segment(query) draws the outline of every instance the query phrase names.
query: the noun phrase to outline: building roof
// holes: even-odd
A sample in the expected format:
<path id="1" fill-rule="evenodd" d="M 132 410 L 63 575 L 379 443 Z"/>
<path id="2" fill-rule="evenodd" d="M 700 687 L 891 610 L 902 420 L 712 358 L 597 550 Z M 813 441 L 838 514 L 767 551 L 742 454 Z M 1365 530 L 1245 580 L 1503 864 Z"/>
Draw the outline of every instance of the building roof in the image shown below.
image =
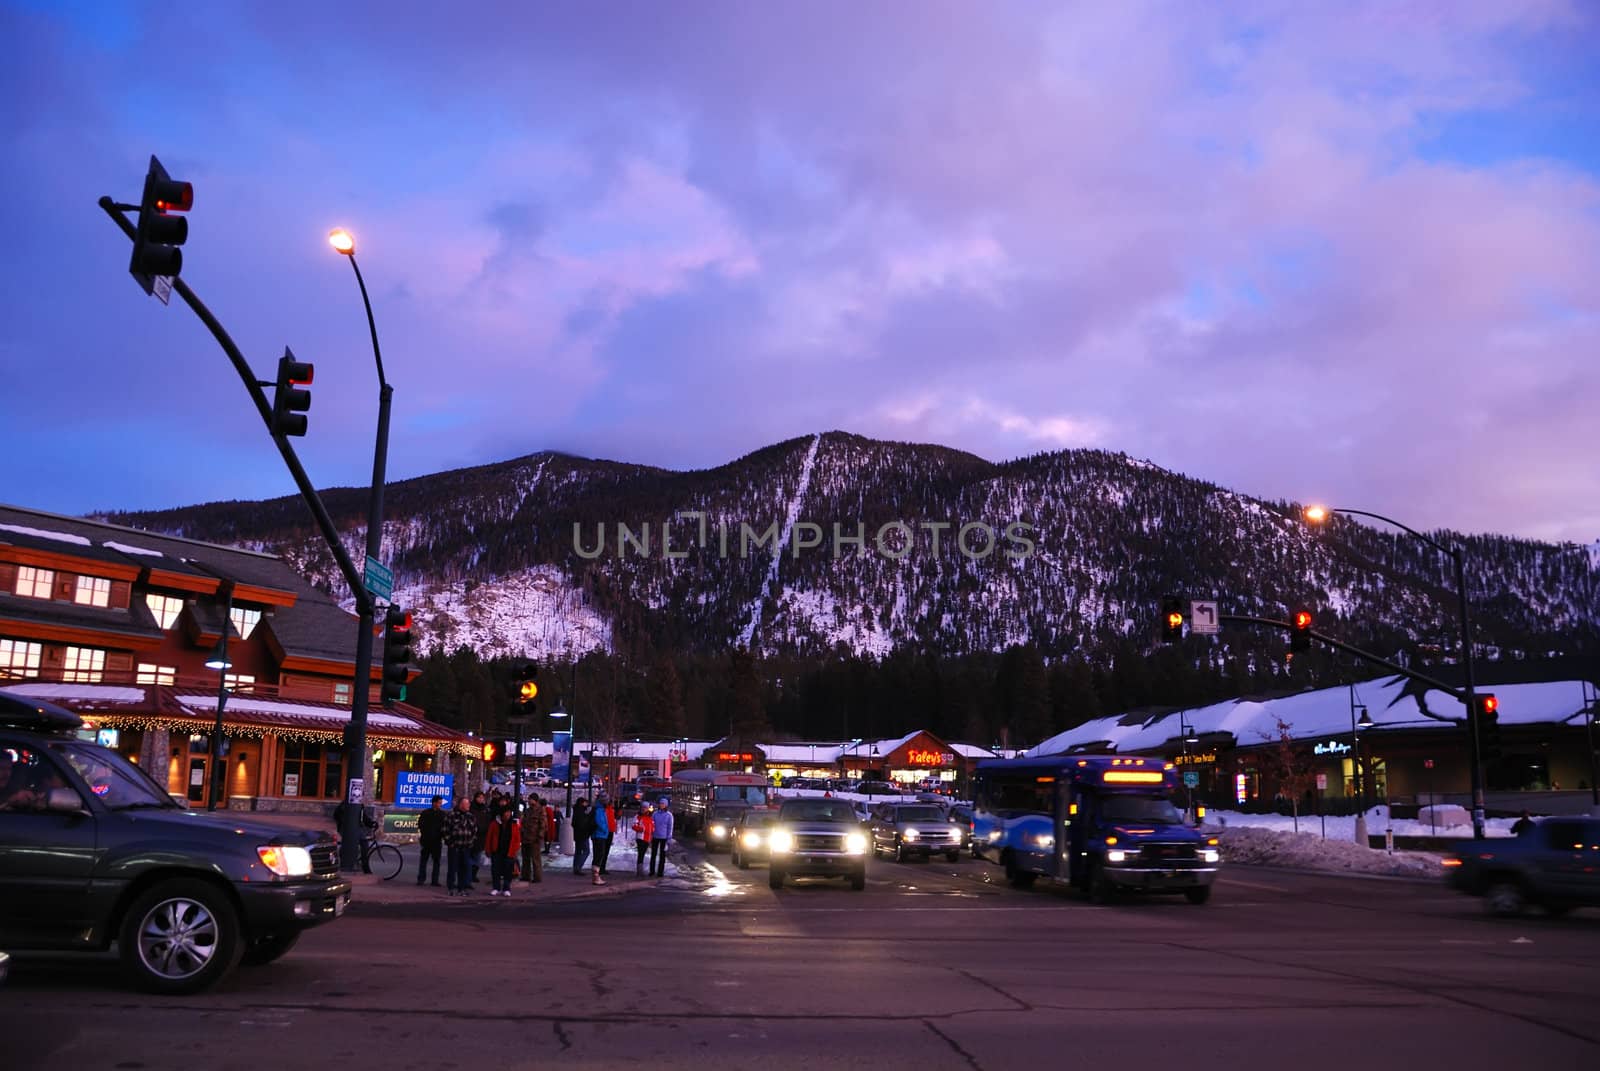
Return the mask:
<path id="1" fill-rule="evenodd" d="M 1152 751 L 1168 747 L 1183 736 L 1182 725 L 1187 724 L 1197 735 L 1227 734 L 1241 747 L 1263 744 L 1278 738 L 1278 720 L 1282 720 L 1295 740 L 1350 734 L 1352 722 L 1352 688 L 1343 685 L 1269 699 L 1238 699 L 1155 714 L 1114 715 L 1092 720 L 1048 739 L 1024 753 L 1030 756 L 1060 753 L 1076 747 L 1103 747 L 1123 752 Z M 1419 686 L 1402 676 L 1377 678 L 1355 685 L 1353 702 L 1365 706 L 1374 731 L 1413 730 L 1458 730 L 1465 718 L 1465 706 L 1447 693 Z M 1499 720 L 1501 725 L 1582 724 L 1585 691 L 1583 681 L 1568 681 L 1482 686 L 1481 692 L 1493 692 L 1499 700 Z"/>

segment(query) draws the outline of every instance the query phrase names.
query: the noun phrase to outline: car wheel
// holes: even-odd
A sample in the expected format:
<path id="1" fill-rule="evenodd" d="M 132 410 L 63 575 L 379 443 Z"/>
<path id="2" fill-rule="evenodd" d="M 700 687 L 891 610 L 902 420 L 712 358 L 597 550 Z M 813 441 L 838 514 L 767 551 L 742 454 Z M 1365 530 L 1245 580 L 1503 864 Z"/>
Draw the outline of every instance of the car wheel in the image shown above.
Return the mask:
<path id="1" fill-rule="evenodd" d="M 1107 876 L 1103 865 L 1099 863 L 1094 863 L 1087 881 L 1089 897 L 1092 903 L 1104 905 L 1111 901 L 1115 892 L 1115 886 Z"/>
<path id="2" fill-rule="evenodd" d="M 747 858 L 742 853 L 735 852 L 733 856 L 733 861 L 740 870 L 747 870 L 751 867 Z"/>
<path id="3" fill-rule="evenodd" d="M 1500 917 L 1514 917 L 1522 914 L 1526 906 L 1526 897 L 1520 884 L 1514 881 L 1501 879 L 1492 884 L 1485 894 L 1485 906 L 1490 914 Z"/>
<path id="4" fill-rule="evenodd" d="M 299 932 L 274 935 L 259 938 L 250 942 L 243 952 L 241 962 L 247 966 L 256 966 L 268 964 L 282 957 L 295 946 L 300 936 Z"/>
<path id="5" fill-rule="evenodd" d="M 1030 888 L 1035 882 L 1037 875 L 1022 871 L 1015 866 L 1014 861 L 1007 859 L 1005 863 L 1007 881 L 1015 888 L 1024 889 Z"/>
<path id="6" fill-rule="evenodd" d="M 236 965 L 242 952 L 240 928 L 235 909 L 223 891 L 203 881 L 181 879 L 159 883 L 135 900 L 121 922 L 119 946 L 123 962 L 139 983 L 154 992 L 170 994 L 194 993 L 214 985 Z"/>
<path id="7" fill-rule="evenodd" d="M 866 885 L 866 874 L 864 869 L 853 874 L 850 880 L 851 888 L 855 891 L 863 891 Z"/>
<path id="8" fill-rule="evenodd" d="M 785 874 L 781 869 L 774 867 L 769 870 L 769 887 L 774 890 L 780 889 L 784 886 Z"/>
<path id="9" fill-rule="evenodd" d="M 953 850 L 946 853 L 946 858 L 948 862 L 953 864 L 959 862 L 961 853 L 957 850 Z"/>
<path id="10" fill-rule="evenodd" d="M 1208 902 L 1212 890 L 1210 886 L 1198 886 L 1183 890 L 1185 898 L 1190 904 L 1202 905 Z"/>

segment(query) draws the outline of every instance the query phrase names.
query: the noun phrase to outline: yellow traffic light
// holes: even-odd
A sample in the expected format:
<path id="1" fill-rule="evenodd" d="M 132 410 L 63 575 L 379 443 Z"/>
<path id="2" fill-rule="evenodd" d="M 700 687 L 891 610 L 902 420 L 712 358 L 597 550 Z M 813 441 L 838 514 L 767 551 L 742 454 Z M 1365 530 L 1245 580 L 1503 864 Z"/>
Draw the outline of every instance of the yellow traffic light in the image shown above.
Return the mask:
<path id="1" fill-rule="evenodd" d="M 534 700 L 538 693 L 538 689 L 536 681 L 528 680 L 521 683 L 519 693 L 521 701 L 526 702 L 530 702 Z"/>

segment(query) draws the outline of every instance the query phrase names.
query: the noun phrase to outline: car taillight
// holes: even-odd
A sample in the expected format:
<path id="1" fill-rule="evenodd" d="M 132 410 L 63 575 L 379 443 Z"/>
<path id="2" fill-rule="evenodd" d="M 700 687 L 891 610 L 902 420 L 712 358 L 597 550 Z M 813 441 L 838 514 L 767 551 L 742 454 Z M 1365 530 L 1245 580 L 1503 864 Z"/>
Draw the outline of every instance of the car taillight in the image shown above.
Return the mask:
<path id="1" fill-rule="evenodd" d="M 1462 866 L 1462 860 L 1455 857 L 1444 857 L 1441 861 L 1441 866 L 1445 868 L 1455 868 Z"/>

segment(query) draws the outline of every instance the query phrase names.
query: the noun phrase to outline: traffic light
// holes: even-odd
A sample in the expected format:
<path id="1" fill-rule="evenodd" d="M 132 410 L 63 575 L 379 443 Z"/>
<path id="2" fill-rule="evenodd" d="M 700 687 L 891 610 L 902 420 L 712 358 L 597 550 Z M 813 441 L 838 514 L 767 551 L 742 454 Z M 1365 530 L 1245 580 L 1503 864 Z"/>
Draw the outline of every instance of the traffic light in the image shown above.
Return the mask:
<path id="1" fill-rule="evenodd" d="M 381 677 L 381 701 L 384 705 L 405 699 L 407 690 L 408 666 L 412 658 L 412 615 L 406 610 L 392 606 L 386 611 L 384 644 Z"/>
<path id="2" fill-rule="evenodd" d="M 1309 650 L 1311 637 L 1312 615 L 1308 610 L 1298 610 L 1293 614 L 1290 638 L 1290 653 L 1296 653 Z"/>
<path id="3" fill-rule="evenodd" d="M 297 361 L 287 347 L 279 362 L 272 413 L 271 433 L 275 436 L 302 436 L 306 434 L 308 418 L 302 414 L 311 406 L 311 391 L 304 389 L 313 382 L 314 366 L 310 363 Z"/>
<path id="4" fill-rule="evenodd" d="M 130 271 L 148 294 L 152 292 L 154 276 L 176 277 L 181 273 L 182 255 L 180 247 L 187 239 L 187 219 L 170 213 L 190 211 L 193 203 L 192 184 L 171 179 L 156 157 L 152 154 L 141 198 L 130 266 Z"/>
<path id="5" fill-rule="evenodd" d="M 1490 761 L 1499 759 L 1502 753 L 1497 698 L 1493 693 L 1476 695 L 1478 723 L 1477 728 L 1481 760 Z"/>
<path id="6" fill-rule="evenodd" d="M 538 694 L 537 675 L 537 667 L 530 663 L 524 669 L 518 680 L 518 700 L 525 707 L 534 703 Z"/>
<path id="7" fill-rule="evenodd" d="M 1181 600 L 1175 597 L 1166 597 L 1163 601 L 1163 616 L 1162 643 L 1176 643 L 1181 641 L 1183 634 L 1184 615 Z"/>

